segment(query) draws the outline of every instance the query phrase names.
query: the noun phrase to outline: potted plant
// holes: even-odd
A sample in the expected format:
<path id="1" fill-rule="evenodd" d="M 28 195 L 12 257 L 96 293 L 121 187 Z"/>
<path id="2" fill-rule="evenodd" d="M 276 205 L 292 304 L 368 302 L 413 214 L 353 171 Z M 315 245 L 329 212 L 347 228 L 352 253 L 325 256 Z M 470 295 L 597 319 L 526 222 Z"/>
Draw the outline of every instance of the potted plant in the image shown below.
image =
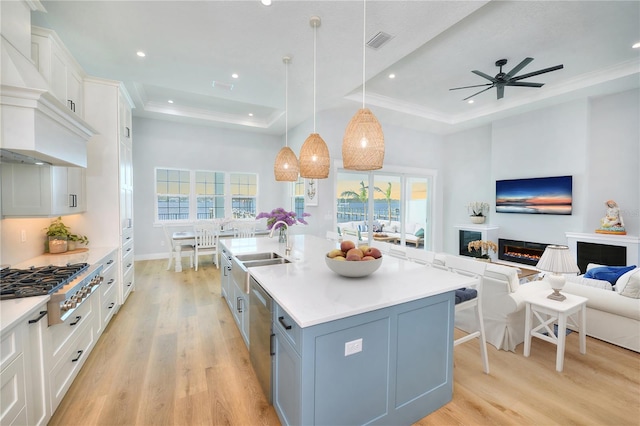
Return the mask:
<path id="1" fill-rule="evenodd" d="M 70 228 L 64 224 L 60 216 L 52 221 L 48 227 L 44 229 L 48 238 L 45 244 L 45 251 L 53 254 L 65 252 L 69 250 L 74 250 L 77 243 L 88 244 L 89 242 L 87 236 L 72 234 Z M 73 247 L 69 247 L 70 244 Z"/>
<path id="2" fill-rule="evenodd" d="M 484 223 L 486 218 L 485 214 L 489 209 L 489 204 L 485 202 L 471 202 L 468 206 L 468 211 L 470 215 L 471 221 L 472 223 L 479 224 Z"/>

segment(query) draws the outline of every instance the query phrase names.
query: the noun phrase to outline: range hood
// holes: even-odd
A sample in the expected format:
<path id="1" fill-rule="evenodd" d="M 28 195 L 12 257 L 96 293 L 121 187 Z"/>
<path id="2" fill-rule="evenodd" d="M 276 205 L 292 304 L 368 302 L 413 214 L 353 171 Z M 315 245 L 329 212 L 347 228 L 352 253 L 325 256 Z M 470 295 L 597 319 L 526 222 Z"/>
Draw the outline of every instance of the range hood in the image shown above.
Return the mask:
<path id="1" fill-rule="evenodd" d="M 31 60 L 27 58 L 6 39 L 1 37 L 0 56 L 2 82 L 0 88 L 1 137 L 0 145 L 2 149 L 40 160 L 55 165 L 87 167 L 87 141 L 98 132 L 53 96 L 48 84 Z"/>

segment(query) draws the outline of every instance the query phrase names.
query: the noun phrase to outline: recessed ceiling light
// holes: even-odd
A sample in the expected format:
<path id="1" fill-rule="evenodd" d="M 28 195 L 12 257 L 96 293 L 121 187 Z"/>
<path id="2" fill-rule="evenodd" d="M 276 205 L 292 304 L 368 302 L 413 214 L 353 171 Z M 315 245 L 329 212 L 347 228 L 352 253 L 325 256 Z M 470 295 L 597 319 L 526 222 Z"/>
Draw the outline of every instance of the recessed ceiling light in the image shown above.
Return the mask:
<path id="1" fill-rule="evenodd" d="M 168 103 L 172 104 L 175 102 L 172 100 L 168 100 Z"/>
<path id="2" fill-rule="evenodd" d="M 141 57 L 145 57 L 146 55 L 143 51 L 139 51 L 135 54 L 137 54 L 137 56 Z"/>
<path id="3" fill-rule="evenodd" d="M 634 48 L 640 48 L 640 42 L 638 42 L 636 43 L 631 47 Z"/>
<path id="4" fill-rule="evenodd" d="M 388 75 L 388 76 L 389 79 L 393 79 L 397 76 L 393 73 L 392 73 Z"/>
<path id="5" fill-rule="evenodd" d="M 234 73 L 230 76 L 232 76 L 232 78 L 236 79 L 240 76 L 236 73 Z"/>
<path id="6" fill-rule="evenodd" d="M 252 113 L 247 114 L 251 117 L 252 117 L 255 115 Z"/>
<path id="7" fill-rule="evenodd" d="M 270 0 L 261 0 L 261 3 L 265 6 L 270 6 L 272 3 L 272 1 Z"/>
<path id="8" fill-rule="evenodd" d="M 474 102 L 473 98 L 472 100 L 471 98 L 469 101 L 468 99 L 468 104 L 473 104 Z"/>

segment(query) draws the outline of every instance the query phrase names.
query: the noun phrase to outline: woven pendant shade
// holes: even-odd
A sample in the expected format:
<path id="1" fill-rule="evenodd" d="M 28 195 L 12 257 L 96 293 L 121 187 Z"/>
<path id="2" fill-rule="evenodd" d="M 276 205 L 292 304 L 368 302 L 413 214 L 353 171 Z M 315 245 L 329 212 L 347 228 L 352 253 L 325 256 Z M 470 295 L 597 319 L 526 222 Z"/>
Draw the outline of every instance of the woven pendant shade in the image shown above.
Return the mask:
<path id="1" fill-rule="evenodd" d="M 298 161 L 295 154 L 291 148 L 287 147 L 283 147 L 279 152 L 276 157 L 274 165 L 274 173 L 276 181 L 290 181 L 294 182 L 298 180 L 299 168 Z"/>
<path id="2" fill-rule="evenodd" d="M 302 145 L 300 153 L 300 177 L 320 179 L 328 178 L 330 167 L 330 157 L 328 148 L 326 144 L 319 134 L 312 132 Z"/>
<path id="3" fill-rule="evenodd" d="M 343 140 L 342 151 L 343 165 L 344 169 L 363 171 L 382 169 L 385 149 L 383 132 L 381 126 L 374 114 L 367 108 L 361 108 L 353 117 L 347 126 Z"/>

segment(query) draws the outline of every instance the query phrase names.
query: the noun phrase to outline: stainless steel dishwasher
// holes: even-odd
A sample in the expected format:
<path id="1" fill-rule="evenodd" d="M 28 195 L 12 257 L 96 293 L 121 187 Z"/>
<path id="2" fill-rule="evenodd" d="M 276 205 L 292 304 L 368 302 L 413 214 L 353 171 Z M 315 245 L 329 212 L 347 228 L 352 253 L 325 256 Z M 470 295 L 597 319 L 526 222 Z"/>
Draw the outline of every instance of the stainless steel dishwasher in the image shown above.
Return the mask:
<path id="1" fill-rule="evenodd" d="M 273 301 L 271 297 L 252 276 L 250 279 L 250 327 L 249 331 L 250 351 L 250 359 L 256 375 L 265 395 L 270 403 L 272 403 L 272 386 L 273 348 L 273 340 L 274 336 L 272 328 L 272 321 Z"/>

